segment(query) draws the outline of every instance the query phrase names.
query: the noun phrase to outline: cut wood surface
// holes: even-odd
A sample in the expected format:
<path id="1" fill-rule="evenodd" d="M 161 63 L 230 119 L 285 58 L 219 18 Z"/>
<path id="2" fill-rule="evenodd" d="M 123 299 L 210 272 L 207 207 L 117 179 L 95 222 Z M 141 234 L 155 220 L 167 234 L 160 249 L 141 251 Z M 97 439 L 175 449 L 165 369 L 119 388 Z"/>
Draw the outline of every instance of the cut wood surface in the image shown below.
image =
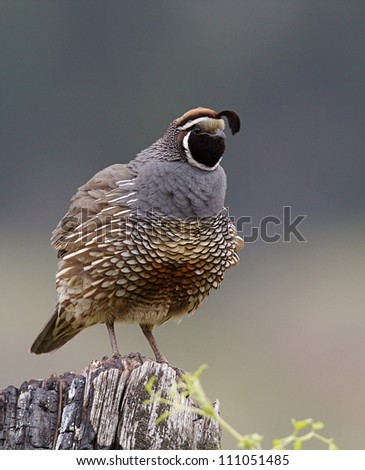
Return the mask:
<path id="1" fill-rule="evenodd" d="M 154 391 L 161 391 L 162 397 L 168 397 L 172 388 L 179 380 L 176 370 L 168 364 L 154 362 L 135 353 L 128 356 L 94 361 L 81 373 L 67 372 L 59 376 L 52 376 L 44 380 L 32 380 L 25 382 L 18 388 L 10 386 L 0 392 L 0 450 L 7 449 L 202 449 L 219 449 L 221 433 L 219 425 L 215 422 L 206 418 L 202 418 L 188 410 L 172 413 L 160 423 L 156 425 L 156 419 L 169 409 L 167 405 L 156 402 L 149 404 L 143 403 L 150 397 L 144 387 L 152 375 L 157 377 L 154 386 Z M 188 397 L 185 404 L 194 407 L 194 402 Z M 218 412 L 219 402 L 215 406 Z"/>

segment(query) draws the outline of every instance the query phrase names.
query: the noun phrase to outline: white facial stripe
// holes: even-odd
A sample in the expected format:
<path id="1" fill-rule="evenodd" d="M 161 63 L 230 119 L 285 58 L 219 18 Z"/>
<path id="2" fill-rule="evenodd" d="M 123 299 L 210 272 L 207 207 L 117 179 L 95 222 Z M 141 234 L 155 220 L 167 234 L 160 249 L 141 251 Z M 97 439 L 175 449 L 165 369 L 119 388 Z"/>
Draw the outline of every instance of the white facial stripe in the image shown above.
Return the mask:
<path id="1" fill-rule="evenodd" d="M 222 131 L 224 128 L 224 123 L 223 119 L 216 119 L 208 117 L 203 117 L 190 121 L 189 121 L 183 126 L 178 127 L 179 130 L 185 130 L 201 122 L 207 122 L 211 121 L 213 123 L 218 120 L 222 122 L 223 123 L 223 127 Z"/>
<path id="2" fill-rule="evenodd" d="M 191 132 L 191 131 L 187 133 L 183 139 L 183 146 L 185 150 L 187 158 L 189 159 L 193 159 L 193 158 L 190 151 L 188 144 L 188 140 L 190 136 Z"/>
<path id="3" fill-rule="evenodd" d="M 185 137 L 183 139 L 183 145 L 187 159 L 190 165 L 205 171 L 211 171 L 217 168 L 221 161 L 223 156 L 222 156 L 216 164 L 212 167 L 207 166 L 196 161 L 193 157 L 189 148 L 188 143 L 189 137 L 191 133 L 191 131 L 189 131 Z"/>

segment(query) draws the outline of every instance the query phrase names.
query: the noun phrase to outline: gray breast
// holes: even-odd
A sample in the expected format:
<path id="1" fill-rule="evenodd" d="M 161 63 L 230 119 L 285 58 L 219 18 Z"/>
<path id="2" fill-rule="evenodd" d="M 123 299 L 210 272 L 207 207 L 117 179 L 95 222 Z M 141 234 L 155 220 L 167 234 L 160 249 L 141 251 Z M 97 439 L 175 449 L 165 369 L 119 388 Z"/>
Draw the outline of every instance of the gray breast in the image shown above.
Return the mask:
<path id="1" fill-rule="evenodd" d="M 143 212 L 151 209 L 168 216 L 180 218 L 201 217 L 211 217 L 216 215 L 223 209 L 226 189 L 226 176 L 221 165 L 212 171 L 202 171 L 183 162 L 154 162 L 144 164 L 137 175 L 136 186 L 138 193 L 138 208 Z"/>

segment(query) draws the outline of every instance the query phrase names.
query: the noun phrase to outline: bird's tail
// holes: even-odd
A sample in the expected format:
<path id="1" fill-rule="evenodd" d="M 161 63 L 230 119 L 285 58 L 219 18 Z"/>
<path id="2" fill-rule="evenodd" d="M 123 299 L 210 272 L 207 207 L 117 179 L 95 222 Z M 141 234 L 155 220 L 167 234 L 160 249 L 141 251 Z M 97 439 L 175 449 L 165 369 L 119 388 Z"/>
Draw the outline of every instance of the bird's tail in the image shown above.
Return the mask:
<path id="1" fill-rule="evenodd" d="M 57 349 L 73 338 L 77 334 L 84 328 L 76 328 L 73 324 L 69 323 L 64 320 L 60 322 L 60 315 L 59 306 L 57 305 L 51 317 L 42 330 L 34 342 L 31 347 L 31 352 L 37 354 L 47 353 Z"/>

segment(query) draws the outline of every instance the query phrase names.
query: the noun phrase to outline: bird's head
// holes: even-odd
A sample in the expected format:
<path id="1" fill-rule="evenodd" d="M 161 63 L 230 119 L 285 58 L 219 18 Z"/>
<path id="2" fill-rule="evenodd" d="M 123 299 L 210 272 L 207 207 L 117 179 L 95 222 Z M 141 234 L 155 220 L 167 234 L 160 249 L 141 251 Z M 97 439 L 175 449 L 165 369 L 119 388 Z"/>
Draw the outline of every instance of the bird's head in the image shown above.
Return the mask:
<path id="1" fill-rule="evenodd" d="M 225 139 L 226 137 L 224 132 L 225 124 L 223 117 L 227 118 L 232 134 L 236 134 L 240 129 L 240 119 L 237 113 L 233 111 L 227 110 L 218 113 L 208 108 L 199 107 L 188 111 L 171 123 L 169 130 L 174 130 L 175 137 L 182 154 L 189 164 L 206 171 L 213 170 L 218 166 L 225 151 Z"/>

